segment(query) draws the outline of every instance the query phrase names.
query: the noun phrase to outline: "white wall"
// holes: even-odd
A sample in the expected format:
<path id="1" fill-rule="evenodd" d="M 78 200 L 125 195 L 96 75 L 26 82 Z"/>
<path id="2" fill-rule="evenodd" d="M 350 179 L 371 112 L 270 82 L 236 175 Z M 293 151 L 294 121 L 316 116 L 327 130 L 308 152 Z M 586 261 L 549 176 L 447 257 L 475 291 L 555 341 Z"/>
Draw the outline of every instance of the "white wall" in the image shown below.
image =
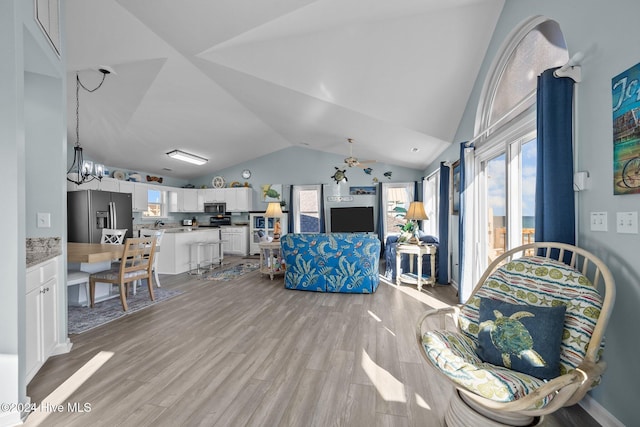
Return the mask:
<path id="1" fill-rule="evenodd" d="M 0 51 L 4 52 L 0 67 L 0 117 L 0 178 L 5 187 L 2 192 L 4 207 L 0 224 L 0 234 L 3 238 L 3 243 L 0 247 L 0 269 L 3 273 L 0 289 L 0 322 L 3 326 L 0 331 L 0 402 L 22 402 L 26 393 L 20 383 L 19 354 L 20 306 L 24 307 L 24 298 L 20 298 L 25 288 L 25 252 L 24 245 L 19 245 L 20 241 L 24 242 L 24 176 L 23 171 L 24 159 L 23 110 L 21 88 L 23 87 L 22 50 L 16 49 L 16 45 L 22 45 L 22 23 L 14 21 L 14 16 L 20 16 L 20 8 L 17 0 L 0 2 Z M 1 413 L 0 418 L 0 425 L 6 425 L 15 420 L 15 414 Z"/>
<path id="2" fill-rule="evenodd" d="M 265 211 L 267 204 L 260 200 L 260 187 L 265 184 L 283 184 L 283 188 L 287 187 L 285 197 L 288 201 L 288 186 L 292 184 L 329 184 L 328 188 L 333 189 L 333 193 L 348 194 L 348 186 L 373 185 L 372 178 L 377 177 L 382 182 L 409 182 L 422 180 L 422 171 L 385 164 L 380 158 L 377 163 L 370 165 L 373 171 L 369 176 L 360 167 L 344 168 L 344 158 L 348 155 L 346 149 L 344 156 L 322 152 L 301 147 L 290 147 L 262 157 L 191 181 L 197 187 L 204 185 L 211 186 L 211 179 L 216 175 L 223 176 L 227 183 L 234 181 L 245 183 L 240 174 L 244 168 L 251 170 L 252 174 L 251 178 L 247 180 L 254 190 L 254 197 L 253 208 L 257 211 Z M 337 186 L 334 181 L 331 177 L 335 172 L 335 167 L 346 170 L 347 182 L 343 181 Z M 388 171 L 392 172 L 391 179 L 386 178 L 383 174 Z"/>
<path id="3" fill-rule="evenodd" d="M 0 178 L 3 185 L 2 198 L 3 207 L 0 228 L 3 243 L 0 247 L 0 270 L 3 274 L 0 289 L 0 381 L 0 402 L 11 403 L 26 402 L 26 385 L 24 380 L 25 282 L 26 265 L 25 242 L 26 237 L 62 237 L 66 235 L 65 187 L 62 180 L 66 154 L 64 76 L 64 61 L 54 53 L 34 19 L 34 1 L 4 0 L 0 2 L 0 50 L 2 57 L 0 66 Z M 53 226 L 49 229 L 35 229 L 35 211 L 51 212 Z M 18 414 L 3 412 L 0 416 L 0 425 L 12 425 L 19 421 Z"/>
<path id="4" fill-rule="evenodd" d="M 564 34 L 570 55 L 580 51 L 587 53 L 582 66 L 583 80 L 577 87 L 576 152 L 579 170 L 589 171 L 591 178 L 591 188 L 578 194 L 578 244 L 602 258 L 610 267 L 616 280 L 617 294 L 615 309 L 607 331 L 604 357 L 609 365 L 601 385 L 590 393 L 610 414 L 626 425 L 637 425 L 637 411 L 635 407 L 640 397 L 637 386 L 640 382 L 640 371 L 634 368 L 636 356 L 640 351 L 640 344 L 634 327 L 640 302 L 640 278 L 639 235 L 616 234 L 614 220 L 616 211 L 640 211 L 640 195 L 613 196 L 613 159 L 611 78 L 640 61 L 640 27 L 636 24 L 640 11 L 640 3 L 635 0 L 613 0 L 606 2 L 595 0 L 548 0 L 528 1 L 514 0 L 506 2 L 484 62 L 453 144 L 438 160 L 428 167 L 426 173 L 435 170 L 441 160 L 454 160 L 458 158 L 458 142 L 472 138 L 479 95 L 489 67 L 501 45 L 513 29 L 526 19 L 535 15 L 544 15 L 558 22 Z M 606 211 L 609 215 L 609 232 L 590 232 L 588 225 L 588 216 L 590 211 Z M 453 242 L 453 251 L 457 250 L 457 244 Z"/>

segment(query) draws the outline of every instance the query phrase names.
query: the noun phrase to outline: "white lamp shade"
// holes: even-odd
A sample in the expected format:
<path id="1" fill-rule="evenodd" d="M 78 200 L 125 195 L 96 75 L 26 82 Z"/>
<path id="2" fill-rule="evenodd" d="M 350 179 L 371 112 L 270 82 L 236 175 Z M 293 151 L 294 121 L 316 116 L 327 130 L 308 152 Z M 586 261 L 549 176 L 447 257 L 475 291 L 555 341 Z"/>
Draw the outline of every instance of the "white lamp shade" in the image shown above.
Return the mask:
<path id="1" fill-rule="evenodd" d="M 410 220 L 427 220 L 428 218 L 424 209 L 424 203 L 415 201 L 411 203 L 409 209 L 406 215 L 405 214 L 405 219 Z"/>
<path id="2" fill-rule="evenodd" d="M 268 218 L 281 217 L 283 214 L 279 202 L 269 202 L 267 209 L 264 215 L 264 216 Z"/>

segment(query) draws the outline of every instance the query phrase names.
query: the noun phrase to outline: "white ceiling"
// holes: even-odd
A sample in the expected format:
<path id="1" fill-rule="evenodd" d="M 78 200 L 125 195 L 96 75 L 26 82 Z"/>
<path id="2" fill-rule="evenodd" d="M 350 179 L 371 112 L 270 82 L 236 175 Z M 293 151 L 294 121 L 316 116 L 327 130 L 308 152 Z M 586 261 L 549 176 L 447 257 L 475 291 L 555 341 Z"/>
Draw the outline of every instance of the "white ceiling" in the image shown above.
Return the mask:
<path id="1" fill-rule="evenodd" d="M 348 138 L 354 138 L 353 152 L 357 158 L 383 160 L 388 163 L 422 170 L 451 144 L 505 0 L 66 0 L 66 22 L 68 79 L 68 140 L 75 144 L 75 74 L 78 70 L 83 84 L 93 88 L 100 80 L 99 66 L 108 65 L 117 74 L 108 76 L 102 88 L 92 93 L 80 91 L 80 140 L 87 156 L 109 165 L 184 179 L 197 178 L 287 147 L 301 145 L 320 151 L 349 155 Z M 165 153 L 173 149 L 181 149 L 210 159 L 206 166 L 194 166 L 168 158 Z"/>

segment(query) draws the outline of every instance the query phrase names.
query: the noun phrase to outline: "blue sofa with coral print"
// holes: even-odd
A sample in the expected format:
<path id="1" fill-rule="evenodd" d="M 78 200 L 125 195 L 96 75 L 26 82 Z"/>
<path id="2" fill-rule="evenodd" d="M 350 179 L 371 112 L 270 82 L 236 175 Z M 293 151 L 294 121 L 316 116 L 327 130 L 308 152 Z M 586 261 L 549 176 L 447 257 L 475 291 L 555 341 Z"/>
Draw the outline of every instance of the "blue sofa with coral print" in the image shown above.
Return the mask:
<path id="1" fill-rule="evenodd" d="M 379 272 L 380 242 L 376 235 L 361 233 L 302 234 L 294 233 L 288 233 L 281 238 L 281 252 L 286 266 L 285 277 L 285 288 L 291 289 L 324 292 L 353 293 L 373 293 L 377 289 L 379 281 Z"/>

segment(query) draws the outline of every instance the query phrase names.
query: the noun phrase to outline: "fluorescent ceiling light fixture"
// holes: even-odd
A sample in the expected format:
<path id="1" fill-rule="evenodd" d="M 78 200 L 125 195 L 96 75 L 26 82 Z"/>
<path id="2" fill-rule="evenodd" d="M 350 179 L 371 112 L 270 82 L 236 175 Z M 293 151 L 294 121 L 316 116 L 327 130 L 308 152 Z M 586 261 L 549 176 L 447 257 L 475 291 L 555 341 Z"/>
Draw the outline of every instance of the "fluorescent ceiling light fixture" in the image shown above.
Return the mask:
<path id="1" fill-rule="evenodd" d="M 174 150 L 167 153 L 168 156 L 173 158 L 179 160 L 191 163 L 197 165 L 202 165 L 206 163 L 208 159 L 192 154 L 182 151 L 178 150 Z"/>

